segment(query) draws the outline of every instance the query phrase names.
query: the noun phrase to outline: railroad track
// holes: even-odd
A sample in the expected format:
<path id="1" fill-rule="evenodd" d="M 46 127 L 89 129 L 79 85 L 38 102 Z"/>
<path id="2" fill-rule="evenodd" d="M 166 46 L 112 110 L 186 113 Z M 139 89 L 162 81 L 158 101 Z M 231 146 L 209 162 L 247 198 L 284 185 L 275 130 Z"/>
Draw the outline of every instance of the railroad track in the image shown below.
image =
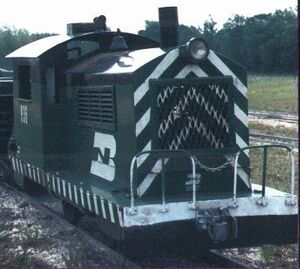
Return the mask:
<path id="1" fill-rule="evenodd" d="M 178 255 L 173 255 L 169 253 L 163 253 L 161 257 L 152 259 L 147 262 L 147 258 L 143 256 L 135 260 L 128 259 L 121 251 L 117 251 L 96 239 L 86 231 L 68 222 L 62 214 L 62 212 L 54 206 L 56 198 L 50 195 L 45 199 L 45 197 L 40 195 L 38 196 L 34 195 L 34 196 L 19 190 L 5 181 L 0 180 L 0 184 L 10 191 L 14 192 L 47 215 L 50 216 L 66 228 L 72 230 L 72 229 L 82 236 L 95 250 L 103 252 L 116 268 L 137 268 L 135 269 L 146 267 L 146 268 L 153 267 L 153 264 L 160 268 L 168 267 L 168 268 L 181 266 L 184 267 L 193 266 L 193 268 L 243 268 L 252 269 L 247 264 L 226 256 L 215 250 L 209 251 L 195 257 L 187 256 L 184 254 L 182 257 Z M 147 252 L 147 253 L 149 257 L 149 252 Z M 56 208 L 56 210 L 52 209 Z"/>
<path id="2" fill-rule="evenodd" d="M 298 123 L 298 115 L 296 114 L 291 114 L 279 112 L 263 111 L 249 111 L 249 117 L 252 117 L 266 119 L 271 119 L 278 120 L 290 123 L 294 123 L 294 124 Z"/>
<path id="3" fill-rule="evenodd" d="M 270 135 L 260 134 L 250 133 L 249 137 L 251 141 L 256 142 L 262 142 L 275 143 L 283 145 L 285 145 L 293 147 L 297 147 L 298 145 L 298 139 L 292 138 L 287 137 Z"/>

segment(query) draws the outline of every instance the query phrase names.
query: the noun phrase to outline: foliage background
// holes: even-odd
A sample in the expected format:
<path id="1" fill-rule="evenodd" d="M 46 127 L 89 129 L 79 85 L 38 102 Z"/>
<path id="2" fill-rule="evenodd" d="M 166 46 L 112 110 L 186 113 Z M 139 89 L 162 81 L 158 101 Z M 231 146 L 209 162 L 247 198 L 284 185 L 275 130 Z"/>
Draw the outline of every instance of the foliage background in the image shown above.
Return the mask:
<path id="1" fill-rule="evenodd" d="M 179 43 L 183 44 L 193 37 L 201 37 L 205 39 L 211 48 L 233 59 L 247 67 L 250 72 L 257 73 L 294 73 L 297 68 L 297 14 L 295 9 L 286 9 L 284 10 L 278 10 L 273 13 L 265 14 L 261 14 L 251 17 L 247 17 L 236 15 L 228 19 L 221 29 L 217 29 L 217 24 L 210 15 L 202 26 L 193 26 L 179 25 Z M 46 33 L 38 34 L 30 34 L 26 29 L 18 29 L 7 27 L 0 27 L 0 67 L 10 69 L 11 67 L 10 63 L 4 59 L 5 55 L 18 48 L 30 42 L 53 34 Z M 159 41 L 159 25 L 157 21 L 145 21 L 145 30 L 140 30 L 137 34 Z"/>

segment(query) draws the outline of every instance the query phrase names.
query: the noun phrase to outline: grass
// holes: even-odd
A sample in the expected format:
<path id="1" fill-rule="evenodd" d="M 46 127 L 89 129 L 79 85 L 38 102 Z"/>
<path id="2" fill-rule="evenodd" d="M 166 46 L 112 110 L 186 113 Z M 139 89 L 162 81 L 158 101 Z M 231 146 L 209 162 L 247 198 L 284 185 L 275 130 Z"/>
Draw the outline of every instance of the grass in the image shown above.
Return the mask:
<path id="1" fill-rule="evenodd" d="M 278 111 L 292 113 L 298 113 L 297 104 L 298 97 L 297 92 L 297 81 L 295 77 L 291 75 L 278 75 L 274 76 L 270 75 L 249 75 L 248 80 L 248 84 L 249 110 L 257 110 Z"/>
<path id="2" fill-rule="evenodd" d="M 291 168 L 291 162 L 290 157 L 287 151 L 283 149 L 279 148 L 268 148 L 267 169 L 267 186 L 277 189 L 282 191 L 289 192 L 290 188 Z M 251 165 L 250 170 L 251 168 L 251 179 L 253 183 L 262 184 L 262 173 L 263 169 L 262 165 L 263 161 L 263 149 L 252 149 L 250 151 Z"/>
<path id="3" fill-rule="evenodd" d="M 292 138 L 296 138 L 297 136 L 297 128 L 295 125 L 295 128 L 287 128 L 285 125 L 281 124 L 277 124 L 276 126 L 268 125 L 268 124 L 252 120 L 249 121 L 249 126 L 250 132 L 255 133 L 261 133 L 271 135 L 283 136 Z"/>

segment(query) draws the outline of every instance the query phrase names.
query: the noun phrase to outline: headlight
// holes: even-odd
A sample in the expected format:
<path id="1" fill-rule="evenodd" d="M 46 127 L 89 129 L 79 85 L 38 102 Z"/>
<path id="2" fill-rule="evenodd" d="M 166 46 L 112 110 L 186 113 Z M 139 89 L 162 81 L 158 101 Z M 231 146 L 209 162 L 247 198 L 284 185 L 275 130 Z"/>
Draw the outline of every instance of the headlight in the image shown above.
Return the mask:
<path id="1" fill-rule="evenodd" d="M 208 54 L 209 54 L 209 50 L 205 41 L 200 39 L 201 38 L 194 38 L 185 44 L 181 50 L 181 55 L 186 57 L 186 56 L 190 57 L 193 63 L 198 63 L 207 58 Z"/>

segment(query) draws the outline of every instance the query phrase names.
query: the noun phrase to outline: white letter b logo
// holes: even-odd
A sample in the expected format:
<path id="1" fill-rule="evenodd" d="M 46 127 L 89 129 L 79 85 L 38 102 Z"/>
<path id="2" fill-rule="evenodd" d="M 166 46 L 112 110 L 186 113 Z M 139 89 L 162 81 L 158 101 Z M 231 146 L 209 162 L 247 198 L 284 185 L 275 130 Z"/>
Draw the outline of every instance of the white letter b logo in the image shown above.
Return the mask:
<path id="1" fill-rule="evenodd" d="M 97 161 L 92 160 L 90 172 L 95 175 L 105 179 L 109 181 L 113 181 L 115 176 L 115 165 L 113 159 L 115 157 L 116 151 L 116 143 L 115 138 L 111 135 L 100 133 L 95 132 L 94 141 L 94 147 L 99 149 L 98 154 Z"/>

